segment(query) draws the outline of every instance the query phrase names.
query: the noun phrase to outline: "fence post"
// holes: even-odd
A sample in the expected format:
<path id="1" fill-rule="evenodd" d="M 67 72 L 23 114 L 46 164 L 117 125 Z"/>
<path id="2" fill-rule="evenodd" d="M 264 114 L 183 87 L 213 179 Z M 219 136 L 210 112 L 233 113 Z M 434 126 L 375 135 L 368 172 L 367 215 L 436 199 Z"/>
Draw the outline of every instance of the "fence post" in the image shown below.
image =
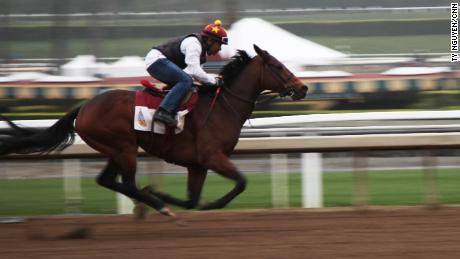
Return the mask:
<path id="1" fill-rule="evenodd" d="M 289 208 L 289 201 L 288 178 L 288 159 L 287 154 L 270 154 L 271 174 L 271 186 L 272 202 L 272 206 L 276 208 Z"/>
<path id="2" fill-rule="evenodd" d="M 65 206 L 65 213 L 79 213 L 82 199 L 81 192 L 81 167 L 79 159 L 63 159 L 63 183 Z"/>
<path id="3" fill-rule="evenodd" d="M 147 185 L 155 185 L 161 192 L 163 178 L 162 174 L 164 173 L 165 169 L 165 161 L 160 160 L 156 163 L 159 165 L 156 169 L 153 165 L 156 161 L 151 158 L 144 160 L 139 159 L 138 162 L 138 172 L 137 170 L 138 175 L 142 175 L 141 172 L 149 178 Z M 127 197 L 123 194 L 117 193 L 117 214 L 132 214 L 134 210 L 135 203 L 132 199 Z M 141 189 L 145 186 L 139 186 Z M 154 177 L 154 172 L 156 173 Z"/>
<path id="4" fill-rule="evenodd" d="M 116 194 L 117 200 L 117 214 L 132 214 L 133 212 L 134 206 L 134 202 L 128 197 L 122 194 L 117 192 Z"/>
<path id="5" fill-rule="evenodd" d="M 437 159 L 434 154 L 435 152 L 432 150 L 423 150 L 422 158 L 423 168 L 424 190 L 424 194 L 425 196 L 424 201 L 427 206 L 431 207 L 435 207 L 439 205 L 438 193 L 437 184 L 437 172 L 436 167 L 437 163 Z"/>
<path id="6" fill-rule="evenodd" d="M 304 153 L 301 155 L 302 181 L 302 208 L 319 208 L 323 207 L 323 203 L 322 182 L 322 164 L 321 153 Z"/>
<path id="7" fill-rule="evenodd" d="M 353 152 L 353 163 L 354 189 L 353 202 L 353 206 L 360 208 L 366 208 L 368 204 L 368 198 L 369 194 L 368 189 L 368 159 L 366 150 L 361 152 Z"/>

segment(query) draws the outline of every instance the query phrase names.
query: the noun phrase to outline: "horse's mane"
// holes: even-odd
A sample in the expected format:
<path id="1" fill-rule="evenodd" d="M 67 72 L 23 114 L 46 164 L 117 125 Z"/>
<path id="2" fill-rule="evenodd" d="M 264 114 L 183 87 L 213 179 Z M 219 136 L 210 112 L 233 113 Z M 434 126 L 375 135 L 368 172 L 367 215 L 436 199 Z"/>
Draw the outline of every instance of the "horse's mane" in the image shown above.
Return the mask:
<path id="1" fill-rule="evenodd" d="M 224 66 L 221 71 L 220 74 L 225 84 L 225 86 L 230 86 L 233 82 L 246 66 L 252 59 L 247 53 L 246 51 L 242 50 L 238 50 L 236 55 L 233 56 L 231 61 Z"/>

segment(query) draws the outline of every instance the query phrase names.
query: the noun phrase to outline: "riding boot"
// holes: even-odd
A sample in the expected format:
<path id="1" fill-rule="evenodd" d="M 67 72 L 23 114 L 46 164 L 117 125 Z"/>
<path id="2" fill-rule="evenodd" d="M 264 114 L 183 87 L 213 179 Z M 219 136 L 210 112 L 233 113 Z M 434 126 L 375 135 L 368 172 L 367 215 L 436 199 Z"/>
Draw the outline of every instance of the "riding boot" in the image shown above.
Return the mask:
<path id="1" fill-rule="evenodd" d="M 177 123 L 177 121 L 175 118 L 175 114 L 172 113 L 163 108 L 159 107 L 155 113 L 153 119 L 156 121 L 160 121 L 164 123 L 166 125 L 172 127 L 176 127 Z"/>

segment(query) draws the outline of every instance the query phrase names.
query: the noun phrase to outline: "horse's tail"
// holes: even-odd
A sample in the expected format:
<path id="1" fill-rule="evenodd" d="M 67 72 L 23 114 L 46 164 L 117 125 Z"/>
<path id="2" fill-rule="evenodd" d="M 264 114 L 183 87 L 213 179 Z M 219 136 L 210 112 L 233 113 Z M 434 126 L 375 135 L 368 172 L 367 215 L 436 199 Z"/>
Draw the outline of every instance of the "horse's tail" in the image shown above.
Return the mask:
<path id="1" fill-rule="evenodd" d="M 80 107 L 78 107 L 67 114 L 50 127 L 44 130 L 38 131 L 33 131 L 24 129 L 15 124 L 8 119 L 4 118 L 16 133 L 10 133 L 11 137 L 0 139 L 0 155 L 5 155 L 14 153 L 19 154 L 39 153 L 42 154 L 54 151 L 60 151 L 73 144 L 75 137 L 74 121 L 78 114 Z"/>

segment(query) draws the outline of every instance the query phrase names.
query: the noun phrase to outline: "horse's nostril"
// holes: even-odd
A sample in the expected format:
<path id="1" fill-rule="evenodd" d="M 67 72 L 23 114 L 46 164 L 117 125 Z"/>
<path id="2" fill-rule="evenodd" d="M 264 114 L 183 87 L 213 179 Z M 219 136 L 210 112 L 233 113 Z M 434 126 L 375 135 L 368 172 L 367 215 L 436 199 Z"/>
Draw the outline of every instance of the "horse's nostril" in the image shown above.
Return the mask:
<path id="1" fill-rule="evenodd" d="M 309 89 L 307 85 L 303 85 L 303 87 L 302 88 L 306 91 L 304 92 L 308 92 L 308 88 Z"/>

